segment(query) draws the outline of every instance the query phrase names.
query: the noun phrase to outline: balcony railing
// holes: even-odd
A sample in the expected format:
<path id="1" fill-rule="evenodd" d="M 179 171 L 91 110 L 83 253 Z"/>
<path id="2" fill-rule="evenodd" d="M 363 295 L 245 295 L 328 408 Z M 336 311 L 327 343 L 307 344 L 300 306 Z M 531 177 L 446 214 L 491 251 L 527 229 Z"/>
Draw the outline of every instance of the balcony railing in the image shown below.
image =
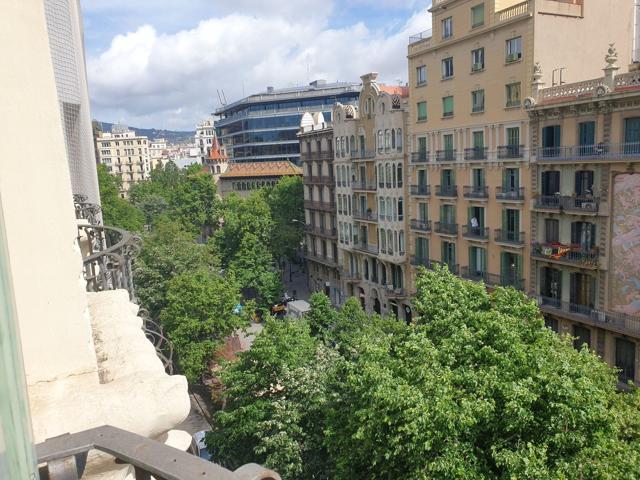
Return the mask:
<path id="1" fill-rule="evenodd" d="M 501 275 L 478 271 L 469 267 L 463 266 L 461 269 L 461 277 L 478 282 L 482 281 L 488 286 L 495 286 L 512 287 L 518 290 L 524 290 L 524 280 L 510 275 Z"/>
<path id="2" fill-rule="evenodd" d="M 495 15 L 497 22 L 504 22 L 525 14 L 529 13 L 529 1 L 527 0 L 526 1 L 513 5 L 503 10 L 495 12 Z"/>
<path id="3" fill-rule="evenodd" d="M 313 184 L 317 184 L 331 186 L 335 185 L 335 181 L 334 177 L 330 176 L 326 176 L 322 175 L 324 176 L 316 176 L 306 177 L 307 182 Z"/>
<path id="4" fill-rule="evenodd" d="M 464 148 L 464 159 L 467 161 L 477 161 L 486 160 L 488 156 L 488 147 L 474 147 L 470 148 Z"/>
<path id="5" fill-rule="evenodd" d="M 588 145 L 539 147 L 537 151 L 537 160 L 588 160 L 603 161 L 625 159 L 630 157 L 633 158 L 640 156 L 640 142 L 629 142 L 617 144 L 607 144 L 603 143 Z"/>
<path id="6" fill-rule="evenodd" d="M 432 29 L 429 29 L 409 37 L 409 44 L 420 42 L 420 41 L 428 39 L 432 37 Z"/>
<path id="7" fill-rule="evenodd" d="M 80 194 L 74 194 L 73 197 L 76 219 L 81 219 L 92 225 L 96 225 L 100 223 L 100 217 L 101 209 L 100 205 L 87 202 L 87 196 Z"/>
<path id="8" fill-rule="evenodd" d="M 536 296 L 539 304 L 542 310 L 550 313 L 559 314 L 568 318 L 605 329 L 632 336 L 636 338 L 640 338 L 640 317 L 607 310 L 592 308 L 590 306 L 561 301 L 560 299 L 542 296 Z"/>
<path id="9" fill-rule="evenodd" d="M 335 211 L 336 205 L 334 202 L 326 202 L 318 201 L 304 200 L 304 207 L 308 209 L 324 211 L 330 212 Z"/>
<path id="10" fill-rule="evenodd" d="M 488 186 L 463 186 L 463 194 L 464 198 L 477 199 L 487 199 L 489 195 L 488 194 Z"/>
<path id="11" fill-rule="evenodd" d="M 524 245 L 525 237 L 525 232 L 513 231 L 509 230 L 497 229 L 495 231 L 494 238 L 495 242 L 513 245 Z"/>
<path id="12" fill-rule="evenodd" d="M 363 212 L 355 210 L 352 213 L 352 217 L 357 220 L 375 222 L 378 220 L 378 216 L 377 212 L 369 211 Z"/>
<path id="13" fill-rule="evenodd" d="M 377 255 L 379 252 L 378 245 L 376 245 L 365 243 L 356 243 L 353 245 L 353 249 L 359 251 L 366 253 Z"/>
<path id="14" fill-rule="evenodd" d="M 447 264 L 449 263 L 433 260 L 432 260 L 425 256 L 411 256 L 410 262 L 413 266 L 417 267 L 422 266 L 429 269 L 433 269 L 435 265 L 445 266 L 446 265 L 450 272 L 456 275 L 460 274 L 459 273 L 459 266 L 456 264 Z"/>
<path id="15" fill-rule="evenodd" d="M 411 185 L 410 188 L 410 193 L 411 195 L 420 196 L 431 196 L 430 185 Z"/>
<path id="16" fill-rule="evenodd" d="M 525 146 L 523 145 L 508 145 L 504 146 L 498 146 L 497 155 L 497 159 L 512 159 L 523 158 Z"/>
<path id="17" fill-rule="evenodd" d="M 550 195 L 541 195 L 536 200 L 535 208 L 544 209 L 561 209 L 567 212 L 573 212 L 581 214 L 595 214 L 599 212 L 600 201 L 599 197 L 587 196 L 572 196 Z"/>
<path id="18" fill-rule="evenodd" d="M 560 209 L 560 195 L 541 195 L 536 198 L 535 204 L 535 208 L 542 209 Z"/>
<path id="19" fill-rule="evenodd" d="M 329 237 L 333 238 L 337 236 L 337 228 L 329 228 L 307 224 L 306 224 L 304 228 L 305 232 L 310 233 L 317 235 Z"/>
<path id="20" fill-rule="evenodd" d="M 429 152 L 425 151 L 417 151 L 419 152 L 415 152 L 411 153 L 411 163 L 418 164 L 423 163 L 427 163 L 429 160 Z"/>
<path id="21" fill-rule="evenodd" d="M 429 220 L 423 220 L 411 219 L 410 222 L 410 228 L 413 230 L 424 232 L 431 232 L 432 226 L 432 222 Z"/>
<path id="22" fill-rule="evenodd" d="M 436 153 L 436 161 L 439 162 L 449 162 L 456 161 L 456 149 L 447 149 L 443 150 L 437 150 Z"/>
<path id="23" fill-rule="evenodd" d="M 434 230 L 436 233 L 448 235 L 458 235 L 458 225 L 454 223 L 435 222 L 434 226 Z"/>
<path id="24" fill-rule="evenodd" d="M 524 201 L 525 189 L 524 187 L 496 187 L 496 200 L 501 201 Z"/>
<path id="25" fill-rule="evenodd" d="M 309 251 L 307 251 L 305 255 L 307 259 L 321 263 L 327 265 L 331 267 L 336 267 L 336 260 L 326 255 Z"/>
<path id="26" fill-rule="evenodd" d="M 352 160 L 357 161 L 373 160 L 376 156 L 376 154 L 375 150 L 360 150 L 358 151 L 352 151 L 350 155 Z"/>
<path id="27" fill-rule="evenodd" d="M 599 250 L 595 247 L 587 249 L 580 245 L 566 245 L 558 243 L 546 244 L 535 242 L 532 245 L 532 256 L 537 258 L 571 264 L 588 268 L 597 268 L 599 260 Z"/>
<path id="28" fill-rule="evenodd" d="M 377 185 L 375 182 L 357 181 L 353 181 L 352 184 L 352 189 L 354 190 L 371 191 L 376 191 L 377 189 Z"/>
<path id="29" fill-rule="evenodd" d="M 361 276 L 359 272 L 355 272 L 344 270 L 340 270 L 340 277 L 344 280 L 351 283 L 356 283 L 360 281 L 361 280 Z"/>
<path id="30" fill-rule="evenodd" d="M 456 197 L 458 196 L 457 189 L 457 185 L 438 185 L 437 188 L 437 196 L 448 197 Z"/>
<path id="31" fill-rule="evenodd" d="M 480 240 L 488 240 L 489 236 L 489 227 L 474 227 L 468 224 L 463 226 L 463 236 L 464 238 Z"/>
<path id="32" fill-rule="evenodd" d="M 117 462 L 134 466 L 134 479 L 143 480 L 154 478 L 160 480 L 187 480 L 200 479 L 223 480 L 280 480 L 280 476 L 275 472 L 255 464 L 246 464 L 233 472 L 217 464 L 134 433 L 110 426 L 103 426 L 72 434 L 63 434 L 36 445 L 37 461 L 41 466 L 40 477 L 52 480 L 77 480 L 82 478 L 86 466 L 88 453 L 93 450 L 101 451 L 115 458 Z"/>

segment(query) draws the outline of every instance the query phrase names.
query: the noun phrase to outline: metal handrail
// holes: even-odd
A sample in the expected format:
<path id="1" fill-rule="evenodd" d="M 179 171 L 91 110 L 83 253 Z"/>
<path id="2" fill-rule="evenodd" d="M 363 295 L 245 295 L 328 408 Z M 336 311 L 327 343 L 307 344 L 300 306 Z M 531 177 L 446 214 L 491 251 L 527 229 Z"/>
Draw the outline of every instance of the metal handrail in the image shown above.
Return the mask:
<path id="1" fill-rule="evenodd" d="M 90 225 L 97 225 L 101 223 L 100 218 L 101 210 L 101 206 L 97 204 L 87 202 L 87 196 L 82 194 L 73 194 L 73 199 L 76 216 L 76 219 L 82 219 L 87 220 Z"/>
<path id="2" fill-rule="evenodd" d="M 246 464 L 233 472 L 217 464 L 204 460 L 199 457 L 131 432 L 106 425 L 72 434 L 65 434 L 47 440 L 35 446 L 39 465 L 43 464 L 40 471 L 40 477 L 52 480 L 77 480 L 83 477 L 89 451 L 96 450 L 107 453 L 123 463 L 132 465 L 135 471 L 134 478 L 141 480 L 153 478 L 160 480 L 191 480 L 195 479 L 224 480 L 280 480 L 280 476 L 275 472 L 255 464 Z"/>

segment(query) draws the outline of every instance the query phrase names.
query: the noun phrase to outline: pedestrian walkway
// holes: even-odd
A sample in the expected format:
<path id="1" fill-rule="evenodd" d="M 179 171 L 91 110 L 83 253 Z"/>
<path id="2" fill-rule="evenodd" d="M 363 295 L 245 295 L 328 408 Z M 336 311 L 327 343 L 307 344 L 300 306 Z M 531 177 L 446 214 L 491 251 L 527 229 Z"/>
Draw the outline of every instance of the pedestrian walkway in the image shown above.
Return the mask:
<path id="1" fill-rule="evenodd" d="M 301 266 L 289 263 L 285 269 L 284 279 L 285 289 L 290 296 L 294 296 L 294 290 L 296 299 L 309 301 L 310 294 L 307 282 L 307 274 L 303 271 Z M 291 281 L 289 281 L 291 271 L 289 269 L 294 268 L 291 277 Z"/>

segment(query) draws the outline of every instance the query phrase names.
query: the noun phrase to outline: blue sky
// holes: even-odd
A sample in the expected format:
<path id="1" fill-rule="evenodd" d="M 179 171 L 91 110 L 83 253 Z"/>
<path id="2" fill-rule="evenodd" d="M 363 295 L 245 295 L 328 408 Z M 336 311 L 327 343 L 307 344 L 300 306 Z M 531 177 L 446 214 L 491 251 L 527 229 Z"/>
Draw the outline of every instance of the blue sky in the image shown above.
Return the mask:
<path id="1" fill-rule="evenodd" d="M 308 79 L 357 80 L 363 73 L 378 71 L 382 80 L 394 84 L 407 78 L 406 45 L 408 36 L 431 27 L 427 10 L 431 1 L 404 0 L 224 0 L 82 0 L 89 82 L 93 118 L 112 122 L 120 121 L 134 126 L 179 129 L 190 129 L 218 106 L 216 90 L 223 89 L 229 101 L 242 97 L 242 84 L 246 93 L 263 90 L 267 85 L 282 86 L 304 84 Z"/>

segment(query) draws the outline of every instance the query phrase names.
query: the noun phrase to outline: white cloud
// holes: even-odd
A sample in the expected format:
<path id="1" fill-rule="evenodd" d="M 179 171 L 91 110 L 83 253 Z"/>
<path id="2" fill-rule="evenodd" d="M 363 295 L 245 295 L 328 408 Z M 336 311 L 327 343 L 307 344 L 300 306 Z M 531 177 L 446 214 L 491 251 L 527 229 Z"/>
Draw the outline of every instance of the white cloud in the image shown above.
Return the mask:
<path id="1" fill-rule="evenodd" d="M 160 33 L 150 25 L 139 26 L 128 33 L 115 36 L 106 50 L 88 59 L 88 72 L 94 117 L 107 121 L 121 121 L 143 127 L 190 129 L 218 105 L 216 89 L 224 90 L 227 100 L 232 101 L 248 94 L 263 90 L 268 85 L 279 87 L 304 84 L 318 78 L 357 81 L 362 74 L 378 70 L 383 81 L 394 85 L 398 80 L 407 81 L 407 36 L 427 28 L 428 19 L 422 9 L 392 33 L 369 29 L 363 22 L 338 29 L 327 28 L 331 7 L 331 2 L 275 0 L 261 2 L 264 8 L 243 14 L 254 1 L 250 0 L 221 1 L 216 13 L 227 11 L 233 6 L 238 13 L 220 15 L 201 22 L 194 28 L 167 34 Z M 273 11 L 287 10 L 304 11 L 303 15 L 272 16 Z M 102 0 L 88 0 L 89 10 L 100 7 Z M 152 4 L 163 6 L 169 2 L 163 0 Z M 139 0 L 140 4 L 151 4 L 146 0 Z"/>

